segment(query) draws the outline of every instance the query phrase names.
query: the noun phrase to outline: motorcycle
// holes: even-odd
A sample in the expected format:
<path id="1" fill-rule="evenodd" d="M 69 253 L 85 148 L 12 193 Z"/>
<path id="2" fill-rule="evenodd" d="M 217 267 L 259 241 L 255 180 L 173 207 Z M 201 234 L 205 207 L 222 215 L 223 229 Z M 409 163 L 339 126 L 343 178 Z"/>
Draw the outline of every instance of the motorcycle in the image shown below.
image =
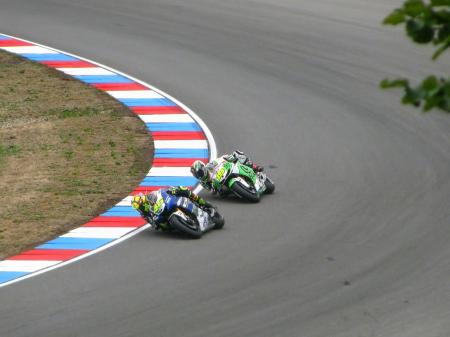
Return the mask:
<path id="1" fill-rule="evenodd" d="M 189 199 L 184 197 L 172 196 L 169 195 L 164 198 L 158 191 L 158 198 L 156 203 L 153 208 L 153 218 L 148 223 L 159 224 L 154 227 L 164 230 L 180 232 L 192 238 L 201 238 L 204 233 L 212 229 L 221 229 L 225 223 L 223 216 L 219 213 L 215 207 L 206 208 L 196 204 Z M 163 221 L 159 219 L 165 211 Z"/>
<path id="2" fill-rule="evenodd" d="M 274 192 L 275 188 L 274 182 L 263 172 L 256 172 L 248 166 L 244 165 L 237 161 L 235 163 L 223 160 L 215 168 L 212 177 L 212 185 L 215 190 L 220 191 L 230 191 L 238 197 L 251 202 L 258 202 L 263 194 L 270 194 Z"/>

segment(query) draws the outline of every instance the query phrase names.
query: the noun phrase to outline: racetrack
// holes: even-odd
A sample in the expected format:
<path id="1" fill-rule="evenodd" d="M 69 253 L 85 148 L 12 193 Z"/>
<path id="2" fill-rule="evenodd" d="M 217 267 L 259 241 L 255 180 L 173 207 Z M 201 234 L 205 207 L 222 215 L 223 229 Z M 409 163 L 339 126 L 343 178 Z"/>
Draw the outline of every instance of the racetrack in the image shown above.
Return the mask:
<path id="1" fill-rule="evenodd" d="M 417 80 L 429 73 L 445 74 L 449 67 L 446 54 L 435 66 L 428 61 L 432 50 L 412 45 L 399 29 L 379 26 L 381 19 L 401 1 L 377 0 L 308 1 L 304 0 L 71 0 L 13 1 L 3 4 L 0 13 L 0 31 L 90 58 L 155 85 L 193 108 L 212 130 L 221 153 L 238 147 L 267 168 L 277 185 L 277 191 L 255 206 L 215 199 L 227 221 L 225 230 L 211 232 L 196 242 L 146 231 L 115 247 L 77 263 L 0 289 L 0 336 L 232 336 L 433 337 L 450 335 L 450 296 L 448 281 L 450 274 L 450 178 L 450 117 L 436 113 L 424 116 L 398 104 L 400 92 L 382 92 L 376 86 L 385 76 L 405 75 Z"/>

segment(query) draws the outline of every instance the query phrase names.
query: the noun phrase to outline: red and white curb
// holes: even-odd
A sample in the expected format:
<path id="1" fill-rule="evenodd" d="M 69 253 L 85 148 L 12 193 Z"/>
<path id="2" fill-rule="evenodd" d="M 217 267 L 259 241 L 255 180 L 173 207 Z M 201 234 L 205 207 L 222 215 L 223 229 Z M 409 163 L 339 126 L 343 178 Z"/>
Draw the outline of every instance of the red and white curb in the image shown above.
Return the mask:
<path id="1" fill-rule="evenodd" d="M 210 131 L 203 121 L 189 108 L 174 98 L 160 90 L 142 81 L 94 61 L 26 40 L 0 33 L 0 48 L 33 61 L 41 63 L 53 68 L 106 92 L 132 110 L 145 123 L 153 138 L 155 147 L 153 164 L 147 176 L 131 194 L 109 210 L 81 226 L 55 239 L 38 246 L 36 248 L 11 257 L 0 262 L 0 287 L 8 285 L 66 265 L 111 247 L 135 235 L 149 227 L 134 209 L 129 205 L 132 195 L 144 191 L 150 191 L 169 186 L 178 185 L 188 186 L 198 192 L 201 188 L 190 174 L 189 168 L 193 161 L 198 160 L 209 161 L 217 156 L 216 144 Z"/>

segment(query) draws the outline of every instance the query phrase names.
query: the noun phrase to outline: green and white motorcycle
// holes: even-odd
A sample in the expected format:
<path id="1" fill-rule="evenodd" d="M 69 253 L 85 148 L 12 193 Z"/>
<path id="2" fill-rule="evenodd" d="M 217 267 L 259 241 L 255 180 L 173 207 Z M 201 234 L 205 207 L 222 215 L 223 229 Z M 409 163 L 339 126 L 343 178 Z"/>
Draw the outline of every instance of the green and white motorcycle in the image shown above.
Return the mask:
<path id="1" fill-rule="evenodd" d="M 272 180 L 263 172 L 255 172 L 251 167 L 244 165 L 239 162 L 235 162 L 235 163 L 224 160 L 217 164 L 212 174 L 212 187 L 221 194 L 226 194 L 227 192 L 231 192 L 240 198 L 252 202 L 258 202 L 264 193 L 271 194 L 275 190 L 275 186 Z"/>

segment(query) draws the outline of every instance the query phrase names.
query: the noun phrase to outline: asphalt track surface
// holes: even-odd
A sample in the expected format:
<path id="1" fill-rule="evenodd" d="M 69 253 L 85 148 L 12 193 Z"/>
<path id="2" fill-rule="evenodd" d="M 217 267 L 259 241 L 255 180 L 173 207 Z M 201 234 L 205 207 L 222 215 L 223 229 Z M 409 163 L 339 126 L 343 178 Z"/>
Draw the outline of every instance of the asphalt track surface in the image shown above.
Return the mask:
<path id="1" fill-rule="evenodd" d="M 448 73 L 448 55 L 434 65 L 428 60 L 432 50 L 411 45 L 400 29 L 379 26 L 381 19 L 400 2 L 387 0 L 308 1 L 304 0 L 125 0 L 3 1 L 0 12 L 0 31 L 87 57 L 133 75 L 158 87 L 181 100 L 199 114 L 214 133 L 220 153 L 239 147 L 264 166 L 277 183 L 277 192 L 256 205 L 214 199 L 227 219 L 226 227 L 193 241 L 146 231 L 121 244 L 75 264 L 0 289 L 0 336 L 193 336 L 307 336 L 357 337 L 442 336 L 450 335 L 450 178 L 450 117 L 436 113 L 424 116 L 398 104 L 400 92 L 381 92 L 377 87 L 380 78 L 405 75 L 417 80 L 429 73 Z"/>

